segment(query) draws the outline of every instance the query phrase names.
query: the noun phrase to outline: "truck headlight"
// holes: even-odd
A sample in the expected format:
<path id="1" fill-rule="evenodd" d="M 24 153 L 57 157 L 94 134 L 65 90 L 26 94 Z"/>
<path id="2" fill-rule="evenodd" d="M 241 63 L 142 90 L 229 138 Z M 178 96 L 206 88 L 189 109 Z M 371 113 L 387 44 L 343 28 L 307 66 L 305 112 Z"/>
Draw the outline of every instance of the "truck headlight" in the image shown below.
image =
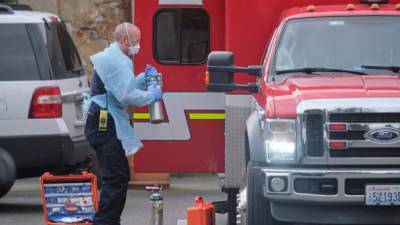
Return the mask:
<path id="1" fill-rule="evenodd" d="M 297 161 L 296 140 L 296 124 L 295 120 L 285 119 L 267 119 L 265 124 L 264 137 L 264 141 L 267 158 L 267 162 L 272 163 L 294 163 Z"/>

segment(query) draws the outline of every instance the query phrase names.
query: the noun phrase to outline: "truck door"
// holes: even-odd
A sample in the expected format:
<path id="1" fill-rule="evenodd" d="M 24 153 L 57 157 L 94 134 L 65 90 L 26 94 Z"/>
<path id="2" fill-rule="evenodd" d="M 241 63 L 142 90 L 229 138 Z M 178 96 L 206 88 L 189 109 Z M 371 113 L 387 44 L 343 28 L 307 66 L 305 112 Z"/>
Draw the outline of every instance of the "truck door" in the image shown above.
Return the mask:
<path id="1" fill-rule="evenodd" d="M 205 75 L 207 55 L 211 50 L 224 50 L 224 10 L 225 4 L 224 0 L 134 0 L 134 23 L 142 30 L 141 50 L 134 60 L 135 74 L 142 72 L 147 64 L 153 65 L 163 74 L 164 108 L 165 121 L 159 124 L 151 124 L 148 120 L 148 107 L 136 108 L 133 115 L 135 128 L 144 143 L 144 148 L 136 154 L 134 158 L 135 172 L 152 172 L 207 173 L 224 172 L 224 115 L 225 96 L 221 93 L 211 93 L 205 92 Z"/>

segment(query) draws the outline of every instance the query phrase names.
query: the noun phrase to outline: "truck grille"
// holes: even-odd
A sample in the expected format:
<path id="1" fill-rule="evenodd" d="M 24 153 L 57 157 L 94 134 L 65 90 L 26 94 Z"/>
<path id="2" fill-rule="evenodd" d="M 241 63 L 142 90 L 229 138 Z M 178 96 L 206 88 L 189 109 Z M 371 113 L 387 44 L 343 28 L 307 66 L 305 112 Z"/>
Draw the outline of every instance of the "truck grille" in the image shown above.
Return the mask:
<path id="1" fill-rule="evenodd" d="M 330 122 L 336 122 L 357 123 L 400 123 L 400 113 L 339 113 L 335 114 L 331 114 L 329 117 Z"/>
<path id="2" fill-rule="evenodd" d="M 330 149 L 329 153 L 330 157 L 338 157 L 336 158 L 345 157 L 400 157 L 400 146 L 391 146 L 382 144 L 381 146 L 373 145 L 367 140 L 366 135 L 369 131 L 368 126 L 379 123 L 383 124 L 382 127 L 396 123 L 400 123 L 400 113 L 333 113 L 328 116 L 329 119 L 329 123 L 345 123 L 349 125 L 353 124 L 358 126 L 358 128 L 345 131 L 328 132 L 329 141 L 346 141 L 349 143 L 355 141 L 359 143 L 356 147 L 351 145 L 347 148 L 343 149 Z"/>
<path id="3" fill-rule="evenodd" d="M 330 150 L 330 156 L 333 157 L 400 157 L 400 148 L 349 148 L 347 149 L 342 149 Z"/>
<path id="4" fill-rule="evenodd" d="M 308 114 L 306 120 L 306 134 L 307 142 L 306 151 L 308 156 L 315 157 L 319 157 L 323 156 L 324 147 L 323 143 L 323 116 L 320 114 Z"/>
<path id="5" fill-rule="evenodd" d="M 357 131 L 336 132 L 331 132 L 329 135 L 330 140 L 365 140 L 365 135 L 366 131 L 362 130 L 361 131 L 357 130 Z"/>

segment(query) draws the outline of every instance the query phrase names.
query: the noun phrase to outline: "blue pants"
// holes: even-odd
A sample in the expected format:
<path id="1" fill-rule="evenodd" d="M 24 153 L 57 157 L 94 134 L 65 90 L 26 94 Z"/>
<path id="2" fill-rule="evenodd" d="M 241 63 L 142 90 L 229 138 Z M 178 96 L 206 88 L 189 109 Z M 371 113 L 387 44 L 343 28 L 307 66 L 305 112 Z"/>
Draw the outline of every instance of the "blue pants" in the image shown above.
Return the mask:
<path id="1" fill-rule="evenodd" d="M 130 180 L 130 173 L 128 161 L 125 155 L 121 142 L 117 138 L 116 131 L 113 119 L 109 113 L 108 118 L 107 131 L 99 131 L 99 112 L 100 108 L 94 103 L 92 103 L 89 109 L 85 129 L 85 135 L 91 146 L 95 149 L 98 159 L 102 177 L 103 180 L 98 211 L 95 215 L 93 225 L 120 225 L 120 219 L 126 200 L 129 178 Z"/>

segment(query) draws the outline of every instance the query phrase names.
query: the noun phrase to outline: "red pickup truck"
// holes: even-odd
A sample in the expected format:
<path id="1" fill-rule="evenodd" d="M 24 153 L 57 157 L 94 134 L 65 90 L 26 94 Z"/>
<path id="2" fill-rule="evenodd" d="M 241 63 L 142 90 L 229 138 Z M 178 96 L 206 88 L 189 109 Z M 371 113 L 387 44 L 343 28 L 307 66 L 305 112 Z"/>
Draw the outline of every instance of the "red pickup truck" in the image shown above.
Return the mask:
<path id="1" fill-rule="evenodd" d="M 245 16 L 251 13 L 268 16 L 259 12 L 264 10 L 273 17 L 277 11 L 281 14 L 277 22 L 260 65 L 245 67 L 235 67 L 234 53 L 240 57 L 240 45 L 225 51 L 212 51 L 208 58 L 208 90 L 226 92 L 242 90 L 252 93 L 252 108 L 244 129 L 246 174 L 245 181 L 240 188 L 238 207 L 239 223 L 248 225 L 275 224 L 283 222 L 330 224 L 398 224 L 400 199 L 400 3 L 395 1 L 364 0 L 359 1 L 286 1 L 258 1 L 258 7 L 250 11 L 243 4 L 241 21 L 238 26 L 248 23 Z M 246 73 L 256 76 L 257 81 L 253 83 L 234 82 L 236 77 Z M 249 30 L 244 29 L 236 35 L 243 35 L 243 40 L 250 39 L 245 35 L 258 24 L 263 27 L 263 22 L 271 20 L 253 20 Z M 249 1 L 248 8 L 256 5 L 255 1 Z"/>

